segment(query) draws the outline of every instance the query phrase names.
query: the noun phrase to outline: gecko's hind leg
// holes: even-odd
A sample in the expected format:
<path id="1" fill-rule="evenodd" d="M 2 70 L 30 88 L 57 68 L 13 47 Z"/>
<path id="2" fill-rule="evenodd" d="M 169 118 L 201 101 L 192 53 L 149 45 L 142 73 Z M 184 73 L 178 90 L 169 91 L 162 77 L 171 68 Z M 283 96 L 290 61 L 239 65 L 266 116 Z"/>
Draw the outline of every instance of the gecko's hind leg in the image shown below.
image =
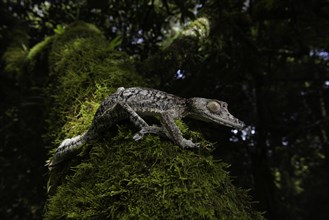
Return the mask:
<path id="1" fill-rule="evenodd" d="M 165 127 L 160 127 L 155 125 L 149 126 L 140 115 L 138 115 L 136 111 L 135 111 L 126 103 L 118 102 L 120 103 L 116 103 L 128 114 L 130 120 L 137 126 L 140 128 L 140 131 L 136 133 L 133 137 L 134 140 L 137 141 L 143 138 L 145 134 L 147 134 L 149 133 L 158 135 L 163 136 L 169 138 L 171 138 L 171 136 L 167 131 L 166 129 L 162 129 Z"/>
<path id="2" fill-rule="evenodd" d="M 133 138 L 136 142 L 137 141 L 143 138 L 145 134 L 154 134 L 165 137 L 169 137 L 168 136 L 162 127 L 160 127 L 156 125 L 151 125 L 153 126 L 148 126 L 144 127 L 138 132 L 133 136 Z"/>
<path id="3" fill-rule="evenodd" d="M 129 116 L 129 118 L 134 124 L 140 128 L 140 131 L 136 133 L 133 137 L 134 140 L 136 141 L 142 139 L 144 136 L 144 134 L 150 133 L 162 135 L 166 135 L 161 127 L 155 126 L 156 125 L 150 126 L 146 123 L 148 122 L 143 121 L 145 120 L 139 116 L 128 104 L 124 103 L 118 103 L 122 108 Z"/>

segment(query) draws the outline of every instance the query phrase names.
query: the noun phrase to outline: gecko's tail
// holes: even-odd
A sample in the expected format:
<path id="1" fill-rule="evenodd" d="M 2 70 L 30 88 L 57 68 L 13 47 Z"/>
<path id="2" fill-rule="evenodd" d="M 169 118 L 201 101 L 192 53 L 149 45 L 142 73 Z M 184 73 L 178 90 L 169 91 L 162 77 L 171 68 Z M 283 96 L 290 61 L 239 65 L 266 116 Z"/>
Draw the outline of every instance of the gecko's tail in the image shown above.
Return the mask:
<path id="1" fill-rule="evenodd" d="M 87 133 L 86 131 L 86 133 L 67 139 L 64 140 L 57 149 L 52 159 L 48 160 L 46 164 L 51 171 L 52 166 L 53 167 L 65 160 L 79 153 L 81 149 L 81 146 L 89 139 Z"/>

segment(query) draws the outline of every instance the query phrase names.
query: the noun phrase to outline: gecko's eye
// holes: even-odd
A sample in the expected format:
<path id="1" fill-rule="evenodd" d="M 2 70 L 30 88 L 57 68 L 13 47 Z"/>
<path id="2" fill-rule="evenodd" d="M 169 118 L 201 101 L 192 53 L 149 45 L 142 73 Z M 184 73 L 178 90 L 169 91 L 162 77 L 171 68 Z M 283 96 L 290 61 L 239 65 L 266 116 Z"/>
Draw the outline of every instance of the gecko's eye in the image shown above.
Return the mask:
<path id="1" fill-rule="evenodd" d="M 209 103 L 208 101 L 207 107 L 210 111 L 215 113 L 220 111 L 220 105 L 219 103 L 214 101 L 210 101 Z"/>

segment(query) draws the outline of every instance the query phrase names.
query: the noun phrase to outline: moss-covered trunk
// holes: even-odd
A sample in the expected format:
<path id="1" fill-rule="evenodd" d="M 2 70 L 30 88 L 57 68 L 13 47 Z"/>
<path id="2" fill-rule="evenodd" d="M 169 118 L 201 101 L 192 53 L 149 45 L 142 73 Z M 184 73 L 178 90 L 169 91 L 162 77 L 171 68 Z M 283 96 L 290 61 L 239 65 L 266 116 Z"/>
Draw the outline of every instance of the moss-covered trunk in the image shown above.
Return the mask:
<path id="1" fill-rule="evenodd" d="M 49 199 L 46 205 L 45 219 L 131 219 L 262 219 L 261 215 L 252 209 L 250 200 L 244 190 L 237 189 L 232 185 L 228 174 L 225 170 L 227 164 L 213 159 L 210 151 L 204 144 L 200 149 L 192 150 L 185 150 L 177 146 L 170 141 L 154 135 L 149 135 L 137 143 L 132 138 L 132 134 L 138 130 L 128 121 L 123 122 L 101 135 L 100 139 L 82 146 L 81 153 L 70 160 L 65 161 L 49 173 Z M 63 139 L 72 137 L 85 131 L 91 123 L 94 114 L 101 101 L 121 86 L 127 87 L 134 86 L 145 86 L 144 80 L 136 73 L 132 59 L 124 53 L 116 51 L 95 26 L 81 22 L 77 22 L 55 36 L 48 38 L 30 51 L 28 59 L 30 71 L 38 66 L 35 61 L 44 50 L 49 52 L 48 62 L 50 82 L 46 92 L 48 96 L 48 115 L 49 129 L 47 137 L 51 142 L 50 151 L 50 157 Z M 202 143 L 206 143 L 198 133 L 189 131 L 185 125 L 178 121 L 185 135 L 197 139 Z"/>

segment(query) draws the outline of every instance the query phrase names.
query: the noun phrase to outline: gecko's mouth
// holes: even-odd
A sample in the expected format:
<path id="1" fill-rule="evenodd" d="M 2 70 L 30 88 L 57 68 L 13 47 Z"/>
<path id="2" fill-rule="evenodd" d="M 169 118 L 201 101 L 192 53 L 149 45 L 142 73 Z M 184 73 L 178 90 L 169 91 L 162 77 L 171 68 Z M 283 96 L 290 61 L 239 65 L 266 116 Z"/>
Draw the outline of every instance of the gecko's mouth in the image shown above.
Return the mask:
<path id="1" fill-rule="evenodd" d="M 234 128 L 241 129 L 245 126 L 245 123 L 241 121 L 240 120 L 235 118 L 233 121 L 229 120 L 222 119 L 218 120 L 219 125 L 220 124 Z"/>
<path id="2" fill-rule="evenodd" d="M 208 114 L 204 114 L 203 117 L 198 116 L 194 115 L 192 115 L 193 118 L 197 118 L 198 119 L 206 122 L 215 123 L 230 127 L 238 129 L 242 129 L 245 125 L 245 123 L 236 118 L 231 115 L 229 116 L 231 117 L 226 117 L 224 118 L 216 115 Z"/>
<path id="3" fill-rule="evenodd" d="M 245 125 L 245 123 L 240 120 L 236 118 L 232 115 L 228 113 L 225 113 L 225 118 L 222 113 L 222 116 L 219 116 L 211 114 L 206 114 L 203 120 L 206 121 L 214 123 L 214 122 L 219 124 L 234 128 L 238 129 L 242 129 Z"/>

